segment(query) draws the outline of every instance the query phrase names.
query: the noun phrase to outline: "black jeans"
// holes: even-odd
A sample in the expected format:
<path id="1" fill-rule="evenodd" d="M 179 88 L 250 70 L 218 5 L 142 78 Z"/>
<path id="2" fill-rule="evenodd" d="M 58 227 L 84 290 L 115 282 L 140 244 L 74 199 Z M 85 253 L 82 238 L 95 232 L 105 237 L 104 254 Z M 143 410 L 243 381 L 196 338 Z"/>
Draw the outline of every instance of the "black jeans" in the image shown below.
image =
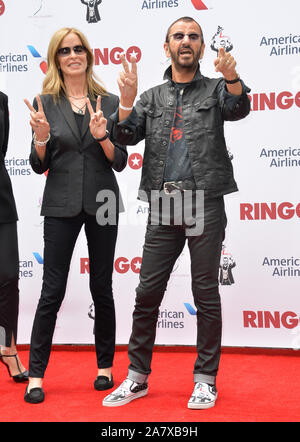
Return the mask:
<path id="1" fill-rule="evenodd" d="M 17 331 L 19 308 L 19 257 L 18 248 L 17 225 L 15 221 L 11 223 L 0 223 L 0 345 L 10 347 L 13 334 L 15 343 L 17 342 Z"/>
<path id="2" fill-rule="evenodd" d="M 45 217 L 44 230 L 44 269 L 42 290 L 34 321 L 31 339 L 29 367 L 29 376 L 43 378 L 49 359 L 53 335 L 55 327 L 57 314 L 64 298 L 70 263 L 76 240 L 84 223 L 89 254 L 90 266 L 90 289 L 95 309 L 95 343 L 98 369 L 112 367 L 115 349 L 115 311 L 112 290 L 112 276 L 115 246 L 117 235 L 117 225 L 100 226 L 96 221 L 96 217 L 88 215 L 83 212 L 75 217 L 67 218 Z"/>
<path id="3" fill-rule="evenodd" d="M 205 199 L 204 208 L 204 229 L 202 234 L 197 236 L 186 236 L 185 226 L 172 225 L 168 226 L 160 225 L 156 226 L 148 224 L 146 234 L 140 274 L 140 283 L 136 290 L 136 301 L 133 316 L 133 323 L 128 352 L 130 361 L 128 377 L 137 382 L 144 382 L 151 371 L 152 352 L 155 339 L 159 307 L 163 298 L 171 272 L 176 261 L 183 249 L 187 238 L 191 261 L 192 290 L 197 313 L 197 351 L 198 355 L 194 367 L 194 382 L 200 382 L 215 383 L 220 357 L 222 321 L 221 316 L 221 306 L 218 285 L 218 276 L 222 242 L 225 236 L 226 218 L 223 198 Z"/>

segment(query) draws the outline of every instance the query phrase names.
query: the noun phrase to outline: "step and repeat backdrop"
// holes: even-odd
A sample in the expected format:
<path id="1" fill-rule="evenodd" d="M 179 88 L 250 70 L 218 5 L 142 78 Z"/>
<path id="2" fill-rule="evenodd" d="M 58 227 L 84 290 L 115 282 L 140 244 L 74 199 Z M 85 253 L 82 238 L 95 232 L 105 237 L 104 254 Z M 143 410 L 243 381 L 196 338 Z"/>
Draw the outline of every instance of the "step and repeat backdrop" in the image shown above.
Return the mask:
<path id="1" fill-rule="evenodd" d="M 40 92 L 47 67 L 46 57 L 49 40 L 56 30 L 65 26 L 79 28 L 88 38 L 95 56 L 95 73 L 111 92 L 118 94 L 117 78 L 121 69 L 120 53 L 124 52 L 128 59 L 132 53 L 138 60 L 139 93 L 163 81 L 163 74 L 169 63 L 164 53 L 163 44 L 168 26 L 180 16 L 192 16 L 202 25 L 206 47 L 200 71 L 206 76 L 217 77 L 213 64 L 219 47 L 227 47 L 237 60 L 240 76 L 251 89 L 251 113 L 244 121 L 224 123 L 228 152 L 233 163 L 239 192 L 226 196 L 228 223 L 220 267 L 220 288 L 223 310 L 223 346 L 300 348 L 300 242 L 299 235 L 300 213 L 299 183 L 300 159 L 299 113 L 300 101 L 300 3 L 294 0 L 226 0 L 99 0 L 95 1 L 73 0 L 0 0 L 0 89 L 9 96 L 11 130 L 6 165 L 12 182 L 19 215 L 20 289 L 19 343 L 29 343 L 33 318 L 41 291 L 43 263 L 43 218 L 39 215 L 46 175 L 35 175 L 29 164 L 31 133 L 28 110 L 23 101 L 27 97 L 30 101 Z M 115 259 L 113 282 L 117 319 L 117 344 L 127 344 L 130 335 L 136 287 L 138 283 L 148 206 L 137 199 L 144 147 L 144 142 L 128 149 L 129 155 L 127 168 L 117 175 L 126 210 L 121 216 Z M 86 344 L 94 342 L 93 329 L 94 310 L 89 290 L 89 263 L 85 235 L 81 232 L 73 255 L 66 295 L 57 320 L 54 343 Z M 191 289 L 189 252 L 187 246 L 175 265 L 159 314 L 156 343 L 170 345 L 194 345 L 196 341 L 196 314 Z"/>

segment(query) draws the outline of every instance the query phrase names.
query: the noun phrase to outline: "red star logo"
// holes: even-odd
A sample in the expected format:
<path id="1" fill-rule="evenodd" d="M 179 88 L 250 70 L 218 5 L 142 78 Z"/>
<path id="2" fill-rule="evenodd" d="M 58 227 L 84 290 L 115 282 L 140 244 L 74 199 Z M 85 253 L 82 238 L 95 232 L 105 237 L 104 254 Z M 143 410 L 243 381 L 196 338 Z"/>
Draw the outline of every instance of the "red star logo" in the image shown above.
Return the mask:
<path id="1" fill-rule="evenodd" d="M 140 273 L 141 264 L 142 260 L 141 257 L 134 257 L 136 258 L 132 259 L 131 264 L 131 268 L 134 273 Z"/>
<path id="2" fill-rule="evenodd" d="M 5 9 L 5 5 L 3 1 L 1 0 L 0 1 L 0 16 L 4 13 Z"/>
<path id="3" fill-rule="evenodd" d="M 134 153 L 130 155 L 128 159 L 128 163 L 131 168 L 136 170 L 141 168 L 143 163 L 143 158 L 141 154 L 137 153 Z"/>

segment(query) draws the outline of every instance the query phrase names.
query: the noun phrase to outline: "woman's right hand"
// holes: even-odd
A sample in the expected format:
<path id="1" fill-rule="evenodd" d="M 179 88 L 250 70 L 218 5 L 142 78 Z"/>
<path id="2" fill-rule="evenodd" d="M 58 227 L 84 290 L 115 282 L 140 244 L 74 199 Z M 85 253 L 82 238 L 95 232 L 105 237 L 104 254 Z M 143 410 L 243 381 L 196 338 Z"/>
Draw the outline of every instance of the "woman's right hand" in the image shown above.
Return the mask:
<path id="1" fill-rule="evenodd" d="M 37 112 L 27 99 L 24 99 L 25 104 L 26 104 L 30 111 L 30 118 L 31 116 L 30 124 L 35 134 L 37 141 L 41 142 L 46 141 L 50 132 L 50 126 L 45 115 L 41 99 L 38 94 L 36 97 L 38 108 Z"/>

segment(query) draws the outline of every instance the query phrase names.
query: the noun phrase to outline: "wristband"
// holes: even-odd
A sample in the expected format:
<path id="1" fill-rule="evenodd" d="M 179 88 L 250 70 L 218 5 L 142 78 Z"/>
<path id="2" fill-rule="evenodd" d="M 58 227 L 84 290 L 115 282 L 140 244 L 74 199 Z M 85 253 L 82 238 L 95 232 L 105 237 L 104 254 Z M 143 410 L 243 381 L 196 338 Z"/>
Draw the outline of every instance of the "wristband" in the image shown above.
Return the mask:
<path id="1" fill-rule="evenodd" d="M 120 102 L 119 104 L 119 108 L 126 111 L 130 111 L 133 109 L 133 105 L 132 107 L 126 107 L 122 105 L 121 104 Z"/>
<path id="2" fill-rule="evenodd" d="M 101 142 L 105 140 L 109 137 L 110 134 L 108 130 L 106 130 L 106 134 L 104 136 L 100 138 L 96 138 L 94 137 L 97 142 Z"/>
<path id="3" fill-rule="evenodd" d="M 49 131 L 47 138 L 43 141 L 38 141 L 36 137 L 36 136 L 35 132 L 33 136 L 33 141 L 35 145 L 39 146 L 43 146 L 47 144 L 47 143 L 50 139 L 50 133 Z"/>
<path id="4" fill-rule="evenodd" d="M 224 77 L 225 83 L 230 84 L 234 84 L 240 81 L 240 77 L 238 74 L 237 77 L 233 80 L 228 80 L 225 78 Z"/>

